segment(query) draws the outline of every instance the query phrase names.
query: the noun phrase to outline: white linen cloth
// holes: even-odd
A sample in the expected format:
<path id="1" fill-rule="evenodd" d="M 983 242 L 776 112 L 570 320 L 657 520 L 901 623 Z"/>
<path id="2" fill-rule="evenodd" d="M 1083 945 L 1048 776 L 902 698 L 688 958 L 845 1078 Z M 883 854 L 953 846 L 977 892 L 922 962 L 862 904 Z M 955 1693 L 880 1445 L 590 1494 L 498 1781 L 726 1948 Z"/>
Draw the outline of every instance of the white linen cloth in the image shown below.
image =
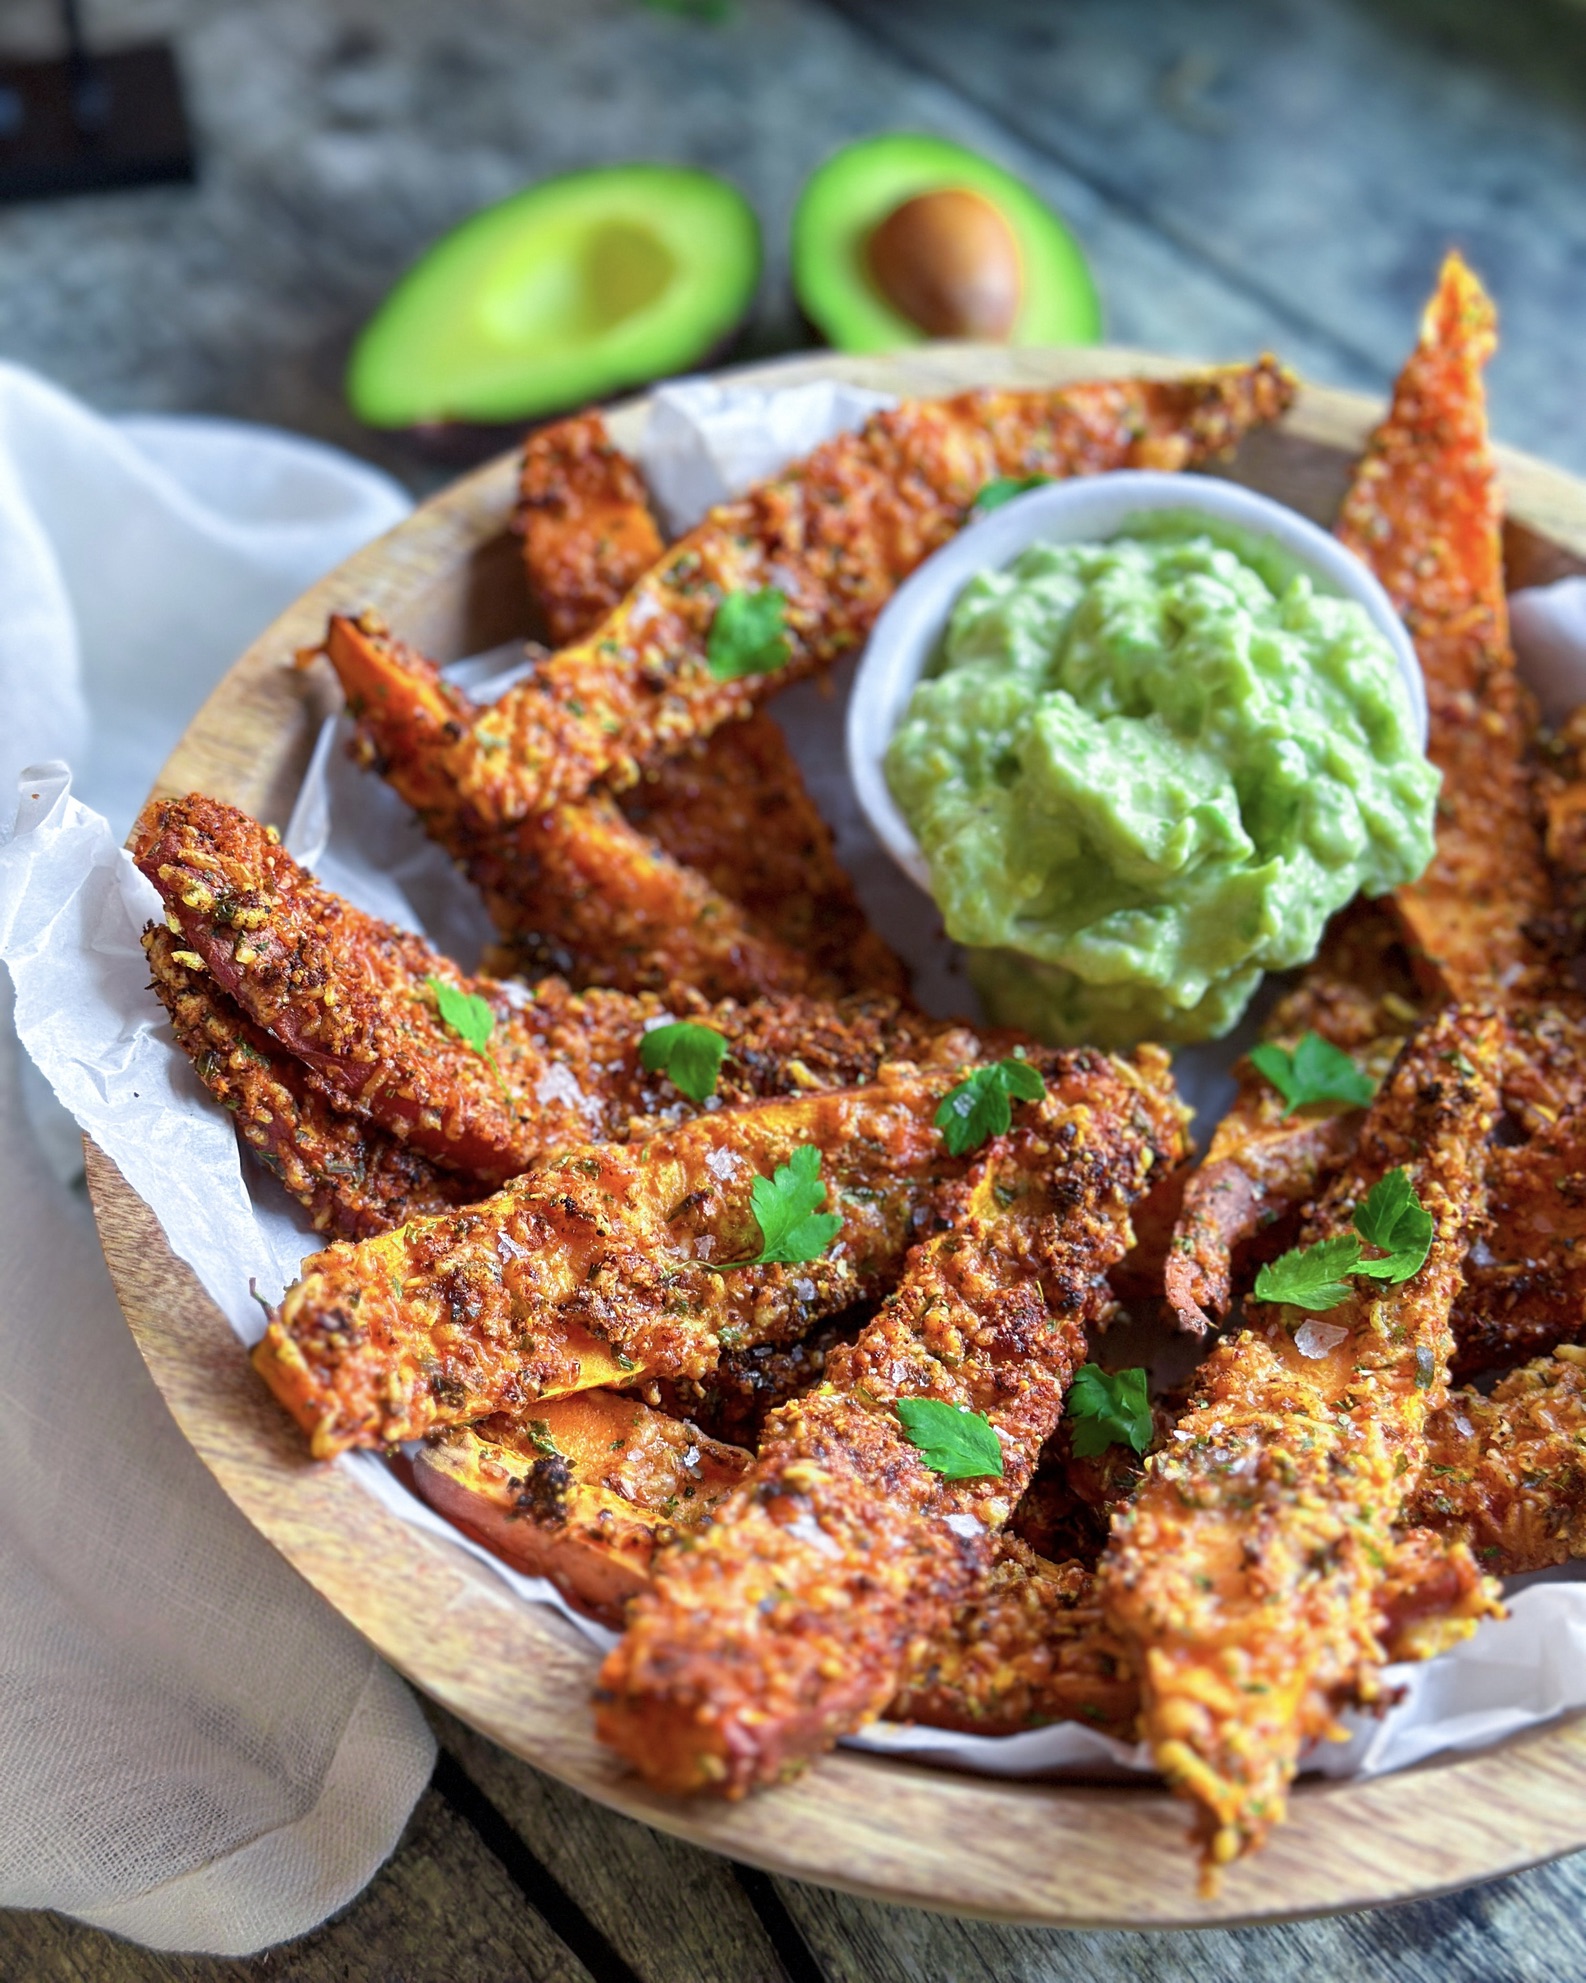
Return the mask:
<path id="1" fill-rule="evenodd" d="M 391 1851 L 433 1765 L 433 1739 L 410 1692 L 232 1507 L 173 1423 L 138 1355 L 110 1288 L 84 1192 L 62 1175 L 77 1166 L 76 1130 L 17 1052 L 10 980 L 0 971 L 0 1905 L 55 1908 L 156 1947 L 240 1955 L 303 1933 L 349 1900 Z M 280 608 L 324 571 L 406 513 L 407 499 L 391 480 L 322 446 L 226 421 L 100 418 L 31 375 L 0 364 L 0 783 L 9 794 L 23 766 L 46 757 L 70 759 L 76 792 L 122 835 L 180 729 L 225 667 Z"/>

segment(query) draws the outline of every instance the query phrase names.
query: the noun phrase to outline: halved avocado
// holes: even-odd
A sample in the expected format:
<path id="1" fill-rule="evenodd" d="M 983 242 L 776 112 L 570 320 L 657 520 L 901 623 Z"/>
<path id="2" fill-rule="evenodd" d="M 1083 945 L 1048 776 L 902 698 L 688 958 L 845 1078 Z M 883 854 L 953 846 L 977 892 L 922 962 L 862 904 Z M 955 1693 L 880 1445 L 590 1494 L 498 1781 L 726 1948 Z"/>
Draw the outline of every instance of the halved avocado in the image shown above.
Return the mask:
<path id="1" fill-rule="evenodd" d="M 743 319 L 759 280 L 760 231 L 752 209 L 733 186 L 706 172 L 672 165 L 631 164 L 582 171 L 547 180 L 480 212 L 442 238 L 404 276 L 357 339 L 346 389 L 354 412 L 371 426 L 394 428 L 447 422 L 502 423 L 549 414 L 691 367 Z"/>
<path id="2" fill-rule="evenodd" d="M 856 352 L 880 351 L 925 341 L 930 334 L 884 293 L 872 263 L 872 244 L 879 229 L 919 196 L 952 191 L 977 195 L 1000 215 L 1017 250 L 1020 296 L 1006 340 L 1016 344 L 1085 344 L 1099 339 L 1102 319 L 1096 288 L 1077 242 L 1063 221 L 1019 179 L 978 154 L 947 140 L 922 134 L 894 133 L 859 141 L 830 157 L 805 184 L 793 220 L 792 265 L 795 288 L 805 316 L 833 347 Z"/>

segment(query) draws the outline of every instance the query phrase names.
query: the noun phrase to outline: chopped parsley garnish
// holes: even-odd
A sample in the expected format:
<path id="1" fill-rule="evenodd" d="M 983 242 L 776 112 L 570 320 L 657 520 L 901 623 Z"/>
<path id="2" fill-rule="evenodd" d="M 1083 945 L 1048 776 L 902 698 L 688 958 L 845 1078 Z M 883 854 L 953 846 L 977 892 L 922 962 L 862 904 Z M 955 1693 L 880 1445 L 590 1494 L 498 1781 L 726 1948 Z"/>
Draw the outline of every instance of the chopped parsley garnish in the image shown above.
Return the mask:
<path id="1" fill-rule="evenodd" d="M 1111 1374 L 1088 1362 L 1075 1373 L 1066 1403 L 1072 1451 L 1076 1457 L 1094 1457 L 1114 1444 L 1127 1445 L 1140 1455 L 1146 1453 L 1152 1441 L 1154 1425 L 1144 1368 L 1134 1368 Z"/>
<path id="2" fill-rule="evenodd" d="M 1419 1201 L 1405 1169 L 1398 1167 L 1381 1178 L 1353 1214 L 1353 1225 L 1364 1241 L 1387 1255 L 1382 1259 L 1362 1259 L 1355 1271 L 1394 1285 L 1407 1280 L 1423 1266 L 1429 1254 L 1435 1231 L 1434 1219 Z"/>
<path id="3" fill-rule="evenodd" d="M 719 681 L 773 672 L 787 663 L 792 649 L 786 631 L 787 598 L 782 591 L 776 588 L 727 593 L 718 605 L 707 639 L 706 656 L 710 674 Z"/>
<path id="4" fill-rule="evenodd" d="M 976 1069 L 945 1096 L 933 1118 L 951 1155 L 959 1156 L 975 1150 L 990 1138 L 1007 1132 L 1012 1122 L 1011 1100 L 1036 1101 L 1046 1093 L 1043 1077 L 1025 1061 L 1011 1058 Z"/>
<path id="5" fill-rule="evenodd" d="M 1002 1448 L 997 1434 L 987 1418 L 941 1400 L 925 1398 L 898 1399 L 896 1409 L 906 1437 L 916 1447 L 926 1465 L 948 1480 L 1003 1476 Z"/>
<path id="6" fill-rule="evenodd" d="M 505 1096 L 506 1091 L 499 1067 L 489 1046 L 496 1024 L 495 1015 L 486 1000 L 477 995 L 463 992 L 457 987 L 431 974 L 425 981 L 435 997 L 440 1019 L 462 1042 L 488 1062 Z"/>
<path id="7" fill-rule="evenodd" d="M 639 1052 L 644 1071 L 664 1073 L 681 1093 L 699 1104 L 715 1093 L 720 1069 L 728 1045 L 723 1035 L 711 1027 L 681 1020 L 650 1029 L 643 1037 Z"/>
<path id="8" fill-rule="evenodd" d="M 1317 1101 L 1334 1100 L 1362 1106 L 1370 1102 L 1376 1090 L 1373 1081 L 1361 1071 L 1351 1057 L 1312 1031 L 1305 1034 L 1291 1052 L 1273 1042 L 1264 1042 L 1252 1049 L 1249 1058 L 1255 1067 L 1285 1099 L 1285 1118 L 1298 1108 Z"/>
<path id="9" fill-rule="evenodd" d="M 1330 1310 L 1346 1299 L 1352 1290 L 1347 1277 L 1355 1271 L 1360 1257 L 1360 1242 L 1353 1234 L 1332 1237 L 1308 1248 L 1293 1249 L 1259 1269 L 1253 1296 L 1260 1301 L 1300 1307 L 1319 1312 Z"/>
<path id="10" fill-rule="evenodd" d="M 1338 1306 L 1351 1292 L 1346 1276 L 1360 1275 L 1394 1285 L 1407 1281 L 1425 1264 L 1435 1231 L 1433 1218 L 1420 1202 L 1403 1167 L 1388 1172 L 1355 1208 L 1352 1220 L 1356 1233 L 1336 1236 L 1304 1249 L 1294 1249 L 1260 1269 L 1254 1288 L 1255 1299 L 1324 1311 Z M 1380 1250 L 1383 1257 L 1364 1257 L 1361 1241 Z"/>
<path id="11" fill-rule="evenodd" d="M 1000 507 L 1019 496 L 1050 482 L 1055 478 L 1047 475 L 1036 474 L 1023 477 L 998 477 L 984 484 L 971 505 L 972 512 L 983 514 Z"/>
<path id="12" fill-rule="evenodd" d="M 714 1265 L 712 1271 L 726 1272 L 739 1267 L 772 1264 L 798 1264 L 818 1259 L 835 1239 L 842 1222 L 840 1214 L 818 1211 L 828 1192 L 820 1173 L 820 1153 L 813 1145 L 802 1145 L 794 1151 L 787 1165 L 777 1166 L 772 1178 L 756 1177 L 751 1188 L 751 1205 L 762 1235 L 762 1251 L 752 1258 Z"/>

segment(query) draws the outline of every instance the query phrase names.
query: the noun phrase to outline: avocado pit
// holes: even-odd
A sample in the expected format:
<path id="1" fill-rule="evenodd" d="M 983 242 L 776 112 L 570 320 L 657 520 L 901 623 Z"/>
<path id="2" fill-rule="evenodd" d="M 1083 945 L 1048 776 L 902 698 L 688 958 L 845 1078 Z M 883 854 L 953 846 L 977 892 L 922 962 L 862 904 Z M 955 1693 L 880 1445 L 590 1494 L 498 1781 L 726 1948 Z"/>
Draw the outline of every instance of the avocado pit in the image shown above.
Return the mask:
<path id="1" fill-rule="evenodd" d="M 1003 215 L 991 201 L 969 189 L 948 187 L 916 195 L 894 208 L 873 231 L 866 246 L 870 275 L 888 302 L 929 336 L 1007 341 L 1017 321 L 1023 292 L 1023 273 L 1017 239 Z"/>

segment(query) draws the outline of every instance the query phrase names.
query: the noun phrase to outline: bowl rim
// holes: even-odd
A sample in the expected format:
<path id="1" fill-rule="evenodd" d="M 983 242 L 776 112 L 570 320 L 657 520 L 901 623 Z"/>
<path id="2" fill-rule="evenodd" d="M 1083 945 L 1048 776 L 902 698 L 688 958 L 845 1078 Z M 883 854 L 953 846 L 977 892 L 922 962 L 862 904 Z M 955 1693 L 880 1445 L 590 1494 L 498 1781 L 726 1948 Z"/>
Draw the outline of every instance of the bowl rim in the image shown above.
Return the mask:
<path id="1" fill-rule="evenodd" d="M 957 598 L 975 575 L 1002 567 L 1036 542 L 1108 541 L 1123 534 L 1131 519 L 1149 512 L 1197 513 L 1274 543 L 1313 576 L 1327 593 L 1359 603 L 1394 652 L 1409 703 L 1412 727 L 1424 753 L 1429 735 L 1425 680 L 1410 637 L 1382 584 L 1354 552 L 1301 513 L 1255 489 L 1216 477 L 1147 470 L 1117 470 L 1029 490 L 974 521 L 909 575 L 878 618 L 856 672 L 847 711 L 845 745 L 850 777 L 866 820 L 897 866 L 928 894 L 931 890 L 930 866 L 885 779 L 884 756 Z"/>

